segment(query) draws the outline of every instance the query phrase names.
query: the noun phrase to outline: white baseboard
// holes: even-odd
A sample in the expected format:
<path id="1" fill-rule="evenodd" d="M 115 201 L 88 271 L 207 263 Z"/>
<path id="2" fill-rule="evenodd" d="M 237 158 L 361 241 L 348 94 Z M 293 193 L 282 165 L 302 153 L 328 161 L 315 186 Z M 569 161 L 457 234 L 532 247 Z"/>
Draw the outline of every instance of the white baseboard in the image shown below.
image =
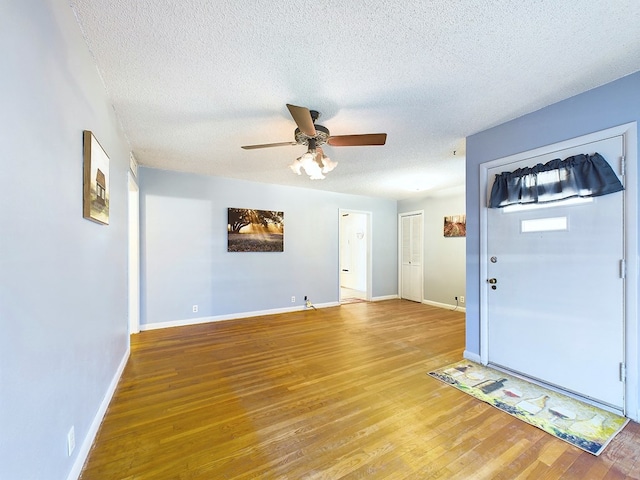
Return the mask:
<path id="1" fill-rule="evenodd" d="M 467 351 L 466 349 L 463 354 L 463 358 L 481 364 L 481 356 L 475 353 Z"/>
<path id="2" fill-rule="evenodd" d="M 399 298 L 398 295 L 386 295 L 388 296 L 384 296 L 372 297 L 371 301 L 375 302 L 380 301 L 390 300 Z"/>
<path id="3" fill-rule="evenodd" d="M 466 312 L 466 308 L 454 305 L 441 303 L 427 300 L 423 300 L 422 303 L 425 304 L 441 308 L 444 308 L 449 310 L 453 310 L 461 312 Z"/>
<path id="4" fill-rule="evenodd" d="M 306 306 L 291 307 L 258 311 L 242 312 L 232 314 L 202 317 L 176 320 L 164 322 L 159 322 L 140 325 L 140 331 L 144 331 L 167 328 L 192 325 L 252 317 L 293 312 L 307 310 Z M 423 300 L 423 303 L 442 308 L 464 312 L 467 310 L 463 307 L 440 303 Z M 383 296 L 373 297 L 370 301 L 375 302 L 388 300 L 399 299 L 399 295 L 387 295 Z M 326 302 L 328 303 L 315 304 L 315 308 L 325 308 L 339 306 L 340 302 Z"/>
<path id="5" fill-rule="evenodd" d="M 103 419 L 112 398 L 116 390 L 118 384 L 130 355 L 130 347 L 128 344 L 126 351 L 115 373 L 104 397 L 84 439 L 78 451 L 76 459 L 66 480 L 76 480 L 79 478 Z"/>
<path id="6" fill-rule="evenodd" d="M 319 304 L 315 304 L 313 305 L 317 308 L 327 308 L 331 307 L 340 306 L 340 302 L 326 302 L 324 303 Z M 308 308 L 304 307 L 300 310 L 309 310 Z"/>
<path id="7" fill-rule="evenodd" d="M 261 316 L 285 313 L 308 310 L 312 310 L 304 306 L 291 307 L 258 311 L 242 312 L 232 314 L 194 318 L 145 324 L 140 324 L 140 330 L 144 331 L 167 328 L 200 324 L 214 322 Z M 328 303 L 314 304 L 314 308 L 325 308 L 339 306 L 340 302 L 326 302 Z"/>

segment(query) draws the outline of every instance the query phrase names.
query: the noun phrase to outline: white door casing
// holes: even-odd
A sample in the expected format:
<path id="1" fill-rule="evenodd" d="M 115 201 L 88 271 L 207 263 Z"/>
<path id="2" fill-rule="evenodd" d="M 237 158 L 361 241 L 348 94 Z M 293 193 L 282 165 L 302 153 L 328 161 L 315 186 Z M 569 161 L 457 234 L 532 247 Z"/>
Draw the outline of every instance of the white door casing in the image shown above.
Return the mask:
<path id="1" fill-rule="evenodd" d="M 139 333 L 140 329 L 140 259 L 139 252 L 140 248 L 139 231 L 139 188 L 133 176 L 129 171 L 128 176 L 128 284 L 128 300 L 129 334 Z"/>

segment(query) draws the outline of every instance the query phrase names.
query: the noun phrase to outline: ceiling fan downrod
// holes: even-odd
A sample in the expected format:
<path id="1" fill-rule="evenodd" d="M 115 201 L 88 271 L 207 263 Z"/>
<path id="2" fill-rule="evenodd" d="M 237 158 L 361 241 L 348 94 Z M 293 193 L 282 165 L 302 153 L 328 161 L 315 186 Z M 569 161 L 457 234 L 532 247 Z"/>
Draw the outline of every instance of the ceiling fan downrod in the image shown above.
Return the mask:
<path id="1" fill-rule="evenodd" d="M 312 153 L 316 153 L 316 143 L 317 143 L 315 138 L 309 138 L 307 142 L 308 148 L 308 152 Z"/>

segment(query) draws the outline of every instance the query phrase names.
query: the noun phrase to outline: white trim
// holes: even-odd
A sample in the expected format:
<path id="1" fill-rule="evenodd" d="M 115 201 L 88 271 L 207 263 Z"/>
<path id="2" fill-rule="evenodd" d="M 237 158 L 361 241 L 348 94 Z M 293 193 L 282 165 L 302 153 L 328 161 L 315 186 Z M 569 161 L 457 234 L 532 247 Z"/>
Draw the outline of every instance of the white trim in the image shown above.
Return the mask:
<path id="1" fill-rule="evenodd" d="M 480 276 L 478 280 L 480 284 L 479 307 L 480 327 L 479 331 L 480 335 L 480 350 L 479 355 L 481 364 L 488 365 L 488 321 L 486 317 L 486 313 L 488 309 L 488 297 L 485 284 L 483 280 L 488 278 L 487 254 L 488 244 L 488 232 L 487 228 L 488 218 L 488 196 L 482 192 L 485 192 L 488 185 L 488 171 L 490 167 L 484 164 L 479 165 L 480 199 L 478 203 L 479 213 L 479 241 L 480 245 L 479 256 L 479 270 Z"/>
<path id="2" fill-rule="evenodd" d="M 138 163 L 134 156 L 133 152 L 130 152 L 129 165 L 130 172 L 132 173 L 135 178 L 137 178 L 138 174 Z"/>
<path id="3" fill-rule="evenodd" d="M 128 277 L 128 320 L 129 334 L 134 334 L 140 332 L 140 254 L 139 201 L 139 187 L 135 177 L 132 172 L 128 172 Z"/>
<path id="4" fill-rule="evenodd" d="M 120 380 L 130 355 L 130 349 L 128 344 L 125 353 L 115 373 L 104 397 L 93 420 L 77 454 L 77 456 L 66 480 L 76 480 L 79 478 L 101 424 Z"/>
<path id="5" fill-rule="evenodd" d="M 626 416 L 636 421 L 640 419 L 639 389 L 640 373 L 639 357 L 640 335 L 638 320 L 638 275 L 640 271 L 638 252 L 638 193 L 637 189 L 638 175 L 637 167 L 638 156 L 637 121 L 548 145 L 524 152 L 486 162 L 479 165 L 479 200 L 478 204 L 480 224 L 480 277 L 478 278 L 480 289 L 479 313 L 480 317 L 480 364 L 488 364 L 488 343 L 487 290 L 485 282 L 487 276 L 487 241 L 488 173 L 489 169 L 537 156 L 616 136 L 623 136 L 626 161 L 626 170 L 624 178 L 625 228 L 625 252 L 627 269 L 625 287 L 625 362 L 627 369 L 627 377 L 624 403 Z"/>
<path id="6" fill-rule="evenodd" d="M 637 122 L 633 122 L 617 128 L 627 128 L 624 132 L 625 163 L 626 169 L 624 181 L 625 189 L 625 253 L 627 268 L 625 283 L 626 290 L 625 294 L 626 304 L 625 316 L 627 320 L 626 329 L 625 359 L 627 374 L 625 397 L 625 412 L 626 416 L 636 421 L 640 421 L 640 400 L 638 396 L 640 387 L 640 359 L 639 355 L 640 337 L 638 314 L 638 276 L 640 272 L 639 268 L 638 245 L 638 146 Z"/>
<path id="7" fill-rule="evenodd" d="M 453 310 L 461 312 L 466 312 L 466 308 L 464 307 L 448 304 L 426 300 L 423 299 L 422 303 L 428 305 L 437 307 L 449 310 Z"/>
<path id="8" fill-rule="evenodd" d="M 309 310 L 306 306 L 291 307 L 258 311 L 242 312 L 232 314 L 213 316 L 185 319 L 144 324 L 140 325 L 141 331 L 146 331 L 167 328 L 194 325 L 222 321 L 278 314 Z M 317 308 L 326 308 L 340 306 L 340 302 L 329 302 L 320 304 L 313 304 Z"/>
<path id="9" fill-rule="evenodd" d="M 478 355 L 474 353 L 467 350 L 466 349 L 463 353 L 463 358 L 478 363 L 482 363 L 480 355 Z"/>
<path id="10" fill-rule="evenodd" d="M 377 302 L 378 301 L 383 301 L 397 299 L 401 298 L 399 296 L 399 295 L 388 295 L 384 296 L 372 297 L 371 301 Z"/>

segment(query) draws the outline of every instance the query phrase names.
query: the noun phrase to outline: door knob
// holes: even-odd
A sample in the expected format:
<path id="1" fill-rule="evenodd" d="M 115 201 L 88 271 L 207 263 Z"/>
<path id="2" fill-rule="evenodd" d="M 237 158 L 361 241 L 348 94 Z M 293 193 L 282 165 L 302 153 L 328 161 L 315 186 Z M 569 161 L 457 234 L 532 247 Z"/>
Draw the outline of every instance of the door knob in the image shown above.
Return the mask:
<path id="1" fill-rule="evenodd" d="M 495 284 L 497 283 L 497 279 L 495 278 L 491 278 L 487 280 L 489 284 Z"/>

